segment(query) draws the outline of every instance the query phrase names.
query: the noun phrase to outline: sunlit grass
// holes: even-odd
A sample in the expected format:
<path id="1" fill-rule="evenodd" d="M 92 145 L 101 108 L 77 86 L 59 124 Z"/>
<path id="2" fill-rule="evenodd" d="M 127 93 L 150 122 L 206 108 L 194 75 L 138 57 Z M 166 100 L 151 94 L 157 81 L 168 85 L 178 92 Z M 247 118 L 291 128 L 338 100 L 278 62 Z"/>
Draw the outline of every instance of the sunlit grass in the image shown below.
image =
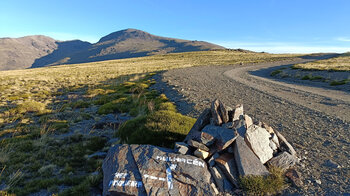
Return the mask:
<path id="1" fill-rule="evenodd" d="M 345 53 L 341 55 L 340 56 L 328 59 L 316 61 L 304 64 L 297 64 L 293 66 L 293 68 L 298 69 L 313 70 L 317 70 L 336 71 L 350 71 L 350 53 Z"/>

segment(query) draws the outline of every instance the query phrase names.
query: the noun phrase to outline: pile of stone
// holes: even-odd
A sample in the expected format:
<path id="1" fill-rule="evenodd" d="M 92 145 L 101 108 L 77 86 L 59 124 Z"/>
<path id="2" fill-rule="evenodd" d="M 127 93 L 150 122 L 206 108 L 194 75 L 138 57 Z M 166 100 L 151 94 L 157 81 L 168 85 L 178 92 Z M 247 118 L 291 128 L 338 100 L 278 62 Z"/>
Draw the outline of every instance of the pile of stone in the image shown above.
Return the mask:
<path id="1" fill-rule="evenodd" d="M 295 164 L 298 160 L 295 150 L 279 132 L 273 129 L 265 123 L 259 122 L 254 124 L 252 118 L 243 113 L 243 105 L 239 105 L 232 109 L 226 106 L 218 100 L 214 100 L 208 109 L 204 110 L 183 142 L 177 142 L 174 149 L 167 149 L 149 145 L 118 145 L 111 148 L 103 163 L 104 179 L 104 195 L 216 195 L 226 193 L 235 193 L 239 188 L 239 176 L 256 175 L 269 175 L 268 167 L 274 166 L 287 169 Z"/>

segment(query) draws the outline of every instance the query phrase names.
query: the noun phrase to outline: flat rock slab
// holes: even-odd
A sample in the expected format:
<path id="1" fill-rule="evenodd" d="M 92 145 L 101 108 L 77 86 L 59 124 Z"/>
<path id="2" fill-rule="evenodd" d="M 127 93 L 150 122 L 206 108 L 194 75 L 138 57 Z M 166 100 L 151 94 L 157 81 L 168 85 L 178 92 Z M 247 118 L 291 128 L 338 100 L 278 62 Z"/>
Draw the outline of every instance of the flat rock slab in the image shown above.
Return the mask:
<path id="1" fill-rule="evenodd" d="M 103 184 L 103 195 L 190 195 L 215 195 L 214 191 L 211 185 L 211 176 L 206 164 L 204 161 L 196 157 L 187 155 L 175 154 L 172 150 L 148 145 L 117 145 L 109 149 L 108 154 L 103 163 L 103 171 L 104 175 Z"/>
<path id="2" fill-rule="evenodd" d="M 227 129 L 222 127 L 210 125 L 208 125 L 204 127 L 202 131 L 202 135 L 211 135 L 214 139 L 215 137 L 215 144 L 214 144 L 216 149 L 214 150 L 220 151 L 225 149 L 230 145 L 231 145 L 236 138 L 237 136 L 234 131 L 235 130 L 229 129 Z"/>
<path id="3" fill-rule="evenodd" d="M 245 137 L 245 139 L 248 145 L 258 157 L 263 164 L 273 157 L 273 151 L 270 146 L 270 140 L 268 139 L 272 136 L 267 132 L 267 130 L 258 126 L 254 125 L 253 125 L 249 127 L 248 128 Z"/>
<path id="4" fill-rule="evenodd" d="M 233 154 L 229 153 L 225 153 L 216 159 L 215 160 L 216 163 L 219 167 L 224 173 L 225 175 L 231 182 L 235 187 L 239 188 L 238 183 L 238 173 L 237 168 Z"/>
<path id="5" fill-rule="evenodd" d="M 189 132 L 186 137 L 184 141 L 185 142 L 192 139 L 193 140 L 199 140 L 200 138 L 200 133 L 201 129 L 205 127 L 206 125 L 210 123 L 211 113 L 210 109 L 205 109 L 201 114 Z"/>
<path id="6" fill-rule="evenodd" d="M 265 166 L 263 165 L 259 159 L 251 150 L 247 145 L 245 142 L 243 137 L 239 136 L 238 136 L 234 144 L 234 155 L 236 162 L 238 171 L 240 176 L 253 175 L 268 175 L 269 173 Z"/>

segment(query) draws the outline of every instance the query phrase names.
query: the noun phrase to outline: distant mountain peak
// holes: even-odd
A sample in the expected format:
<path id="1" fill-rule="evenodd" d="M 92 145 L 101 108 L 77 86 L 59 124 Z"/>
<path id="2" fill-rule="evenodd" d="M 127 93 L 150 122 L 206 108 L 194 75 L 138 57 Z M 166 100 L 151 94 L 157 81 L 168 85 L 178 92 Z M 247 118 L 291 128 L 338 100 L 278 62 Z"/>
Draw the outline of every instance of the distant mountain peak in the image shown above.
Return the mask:
<path id="1" fill-rule="evenodd" d="M 121 41 L 128 39 L 138 38 L 139 39 L 149 39 L 156 36 L 141 30 L 129 28 L 127 29 L 126 29 L 118 31 L 111 33 L 106 36 L 103 37 L 98 41 L 99 43 L 108 41 L 113 40 L 118 42 Z"/>

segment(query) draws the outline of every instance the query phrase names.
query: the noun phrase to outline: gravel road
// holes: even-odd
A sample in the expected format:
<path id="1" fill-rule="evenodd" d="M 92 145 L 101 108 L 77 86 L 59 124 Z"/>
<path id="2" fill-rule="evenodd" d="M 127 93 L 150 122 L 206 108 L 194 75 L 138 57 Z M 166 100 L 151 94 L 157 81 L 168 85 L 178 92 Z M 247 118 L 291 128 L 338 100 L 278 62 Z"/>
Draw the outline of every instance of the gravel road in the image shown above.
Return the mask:
<path id="1" fill-rule="evenodd" d="M 301 161 L 296 167 L 301 174 L 304 184 L 303 188 L 290 187 L 283 193 L 288 193 L 319 195 L 350 195 L 350 138 L 349 134 L 350 126 L 350 93 L 339 90 L 324 88 L 320 85 L 312 86 L 306 83 L 290 82 L 270 77 L 270 73 L 275 69 L 297 63 L 301 63 L 316 60 L 322 58 L 331 57 L 325 56 L 313 57 L 289 61 L 251 65 L 215 66 L 204 66 L 170 70 L 154 76 L 157 82 L 153 87 L 167 95 L 177 106 L 181 113 L 194 117 L 198 117 L 201 111 L 210 106 L 210 102 L 216 98 L 220 99 L 227 105 L 232 107 L 243 102 L 245 111 L 249 115 L 256 121 L 264 121 L 280 132 L 290 141 L 297 151 Z"/>

